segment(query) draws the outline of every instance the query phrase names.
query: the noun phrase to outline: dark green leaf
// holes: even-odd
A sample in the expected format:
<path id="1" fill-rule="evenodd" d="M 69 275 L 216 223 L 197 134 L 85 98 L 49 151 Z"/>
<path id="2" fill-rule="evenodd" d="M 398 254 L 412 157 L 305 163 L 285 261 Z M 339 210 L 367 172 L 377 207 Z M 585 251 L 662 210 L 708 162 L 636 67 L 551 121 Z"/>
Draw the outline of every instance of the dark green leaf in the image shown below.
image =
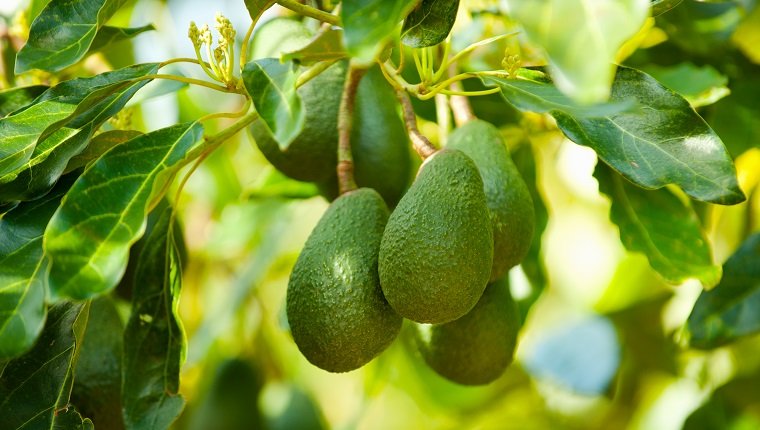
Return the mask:
<path id="1" fill-rule="evenodd" d="M 71 401 L 81 413 L 91 419 L 98 428 L 113 430 L 120 430 L 124 428 L 121 410 L 121 381 L 122 373 L 121 364 L 123 349 L 123 336 L 124 325 L 112 298 L 105 296 L 92 301 L 87 327 L 77 363 Z"/>
<path id="2" fill-rule="evenodd" d="M 280 63 L 278 59 L 267 58 L 248 62 L 243 71 L 243 79 L 247 90 L 251 97 L 256 110 L 272 132 L 282 150 L 286 149 L 294 138 L 301 132 L 304 122 L 304 113 L 301 106 L 301 98 L 296 89 L 296 75 L 293 63 Z"/>
<path id="3" fill-rule="evenodd" d="M 711 248 L 702 230 L 698 217 L 688 202 L 681 199 L 667 188 L 656 190 L 645 190 L 635 186 L 621 177 L 603 163 L 599 163 L 594 174 L 599 183 L 600 191 L 608 196 L 611 201 L 610 219 L 619 227 L 621 239 L 627 250 L 634 252 L 641 252 L 647 256 L 650 266 L 666 280 L 673 283 L 680 283 L 690 278 L 696 278 L 706 285 L 713 286 L 720 280 L 721 269 L 712 263 Z"/>
<path id="4" fill-rule="evenodd" d="M 186 154 L 201 137 L 203 128 L 198 122 L 188 122 L 155 131 L 135 138 L 113 148 L 87 169 L 70 190 L 64 202 L 53 217 L 45 233 L 45 250 L 50 259 L 49 285 L 52 296 L 80 299 L 91 297 L 112 289 L 123 275 L 130 247 L 142 234 L 149 205 L 157 198 L 184 162 Z"/>
<path id="5" fill-rule="evenodd" d="M 499 87 L 504 98 L 517 109 L 540 113 L 552 113 L 556 111 L 565 112 L 576 117 L 597 117 L 616 114 L 634 109 L 636 105 L 632 99 L 615 100 L 607 103 L 589 104 L 579 104 L 560 92 L 547 76 L 537 70 L 523 69 L 519 71 L 520 79 L 515 79 L 486 75 L 480 77 L 486 85 L 495 85 Z"/>
<path id="6" fill-rule="evenodd" d="M 326 31 L 320 33 L 307 45 L 301 49 L 283 54 L 281 58 L 282 62 L 294 61 L 302 65 L 310 65 L 321 61 L 336 60 L 344 58 L 348 55 L 343 45 L 343 30 L 335 28 L 331 28 Z"/>
<path id="7" fill-rule="evenodd" d="M 532 146 L 529 142 L 524 142 L 515 150 L 510 153 L 517 168 L 527 185 L 534 205 L 535 221 L 534 234 L 530 249 L 521 263 L 521 267 L 531 285 L 530 294 L 516 301 L 521 313 L 521 323 L 524 324 L 529 310 L 540 296 L 548 282 L 545 266 L 541 255 L 542 241 L 543 234 L 548 224 L 548 214 L 543 197 L 538 188 L 538 172 Z"/>
<path id="8" fill-rule="evenodd" d="M 693 347 L 706 349 L 718 347 L 742 337 L 760 332 L 760 234 L 753 234 L 741 246 L 723 265 L 723 279 L 714 289 L 702 292 L 693 309 L 687 324 L 690 335 L 690 343 Z"/>
<path id="9" fill-rule="evenodd" d="M 721 140 L 684 98 L 666 88 L 644 72 L 620 66 L 613 85 L 610 101 L 612 105 L 628 104 L 634 101 L 639 108 L 612 112 L 596 109 L 578 111 L 573 107 L 569 109 L 564 102 L 554 103 L 556 92 L 548 83 L 530 82 L 530 91 L 524 83 L 517 84 L 518 80 L 484 77 L 485 81 L 499 84 L 507 101 L 522 110 L 551 113 L 566 136 L 576 143 L 594 149 L 599 157 L 629 180 L 644 188 L 655 189 L 670 184 L 678 185 L 690 196 L 698 200 L 721 204 L 736 204 L 746 199 L 739 188 L 733 163 Z"/>
<path id="10" fill-rule="evenodd" d="M 81 414 L 72 406 L 68 406 L 67 408 L 56 415 L 54 424 L 51 430 L 94 430 L 94 423 L 88 418 L 83 418 Z"/>
<path id="11" fill-rule="evenodd" d="M 64 178 L 50 194 L 38 200 L 22 203 L 0 218 L 0 263 L 0 339 L 0 362 L 25 353 L 33 344 L 43 327 L 46 313 L 45 299 L 47 262 L 43 255 L 42 239 L 46 227 L 51 217 L 59 205 L 62 197 L 73 182 L 73 178 Z"/>
<path id="12" fill-rule="evenodd" d="M 31 104 L 35 98 L 39 96 L 43 92 L 49 88 L 44 85 L 34 85 L 30 86 L 12 88 L 0 91 L 0 118 L 4 117 L 15 111 Z"/>
<path id="13" fill-rule="evenodd" d="M 345 45 L 350 55 L 364 62 L 372 62 L 388 40 L 395 35 L 397 35 L 399 24 L 420 0 L 345 0 L 342 2 L 341 17 L 344 30 L 344 37 Z"/>
<path id="14" fill-rule="evenodd" d="M 141 135 L 141 132 L 133 130 L 112 130 L 101 133 L 93 138 L 82 152 L 70 159 L 65 169 L 64 174 L 86 166 L 97 159 L 107 151 L 116 146 Z"/>
<path id="15" fill-rule="evenodd" d="M 444 41 L 453 27 L 457 14 L 459 4 L 459 0 L 423 0 L 405 19 L 401 34 L 403 42 L 407 45 L 417 48 L 433 46 Z"/>
<path id="16" fill-rule="evenodd" d="M 252 20 L 256 21 L 263 13 L 266 10 L 277 2 L 274 0 L 244 0 L 245 5 L 247 9 Z"/>
<path id="17" fill-rule="evenodd" d="M 49 89 L 37 98 L 32 106 L 0 120 L 0 139 L 8 142 L 0 152 L 0 166 L 15 167 L 9 171 L 0 167 L 0 201 L 24 200 L 36 197 L 48 190 L 63 171 L 68 160 L 86 146 L 92 132 L 109 117 L 117 113 L 132 96 L 136 92 L 146 84 L 148 80 L 131 81 L 155 71 L 159 65 L 153 63 L 133 66 L 88 78 L 75 79 L 63 82 Z"/>
<path id="18" fill-rule="evenodd" d="M 85 56 L 94 40 L 99 29 L 127 0 L 52 0 L 45 7 L 31 25 L 29 39 L 19 52 L 17 56 L 15 71 L 21 73 L 34 69 L 40 69 L 52 72 L 58 71 L 77 62 Z"/>
<path id="19" fill-rule="evenodd" d="M 89 309 L 89 302 L 79 303 L 64 302 L 51 307 L 45 327 L 35 347 L 25 355 L 8 362 L 0 374 L 0 412 L 3 428 L 18 430 L 52 428 L 56 411 L 67 408 L 73 377 L 73 372 L 87 321 Z"/>
<path id="20" fill-rule="evenodd" d="M 644 188 L 655 189 L 668 184 L 679 185 L 691 198 L 718 204 L 736 204 L 746 199 L 738 185 L 735 168 L 731 158 L 719 137 L 682 97 L 663 86 L 647 74 L 634 69 L 619 67 L 612 89 L 611 101 L 635 98 L 642 109 L 598 118 L 575 118 L 570 114 L 559 112 L 553 113 L 561 130 L 574 142 L 594 149 L 599 157 L 629 180 Z"/>
<path id="21" fill-rule="evenodd" d="M 172 209 L 168 204 L 160 214 L 155 226 L 145 243 L 138 261 L 135 276 L 132 312 L 124 334 L 123 386 L 122 391 L 124 421 L 127 429 L 165 429 L 176 419 L 184 405 L 184 399 L 178 394 L 180 369 L 184 356 L 185 341 L 183 329 L 177 313 L 177 302 L 180 294 L 182 272 L 180 258 L 174 237 L 181 235 L 181 231 L 171 227 Z"/>
<path id="22" fill-rule="evenodd" d="M 92 53 L 100 50 L 114 43 L 132 38 L 144 32 L 155 30 L 155 27 L 151 24 L 149 24 L 144 26 L 131 28 L 123 28 L 119 27 L 105 26 L 99 29 L 89 49 L 88 53 Z"/>

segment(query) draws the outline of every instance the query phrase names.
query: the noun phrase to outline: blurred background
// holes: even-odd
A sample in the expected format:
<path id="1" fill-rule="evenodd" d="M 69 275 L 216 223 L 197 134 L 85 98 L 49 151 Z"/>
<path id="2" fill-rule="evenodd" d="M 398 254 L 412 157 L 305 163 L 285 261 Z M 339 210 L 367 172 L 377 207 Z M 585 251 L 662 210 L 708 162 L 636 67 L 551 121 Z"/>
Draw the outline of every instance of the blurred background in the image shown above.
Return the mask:
<path id="1" fill-rule="evenodd" d="M 310 365 L 299 352 L 287 330 L 285 295 L 289 274 L 303 244 L 328 204 L 311 185 L 292 181 L 274 172 L 246 133 L 241 133 L 209 157 L 190 179 L 178 203 L 189 256 L 180 303 L 188 344 L 180 391 L 188 404 L 175 429 L 244 429 L 235 422 L 254 422 L 271 429 L 700 429 L 760 429 L 760 338 L 753 336 L 706 352 L 685 347 L 684 324 L 703 286 L 696 281 L 670 286 L 651 270 L 644 255 L 628 253 L 621 244 L 617 227 L 609 221 L 610 202 L 600 194 L 592 173 L 597 160 L 593 151 L 567 141 L 547 116 L 517 113 L 497 95 L 472 99 L 476 114 L 501 127 L 515 158 L 535 194 L 539 226 L 545 226 L 530 259 L 510 273 L 511 289 L 525 314 L 515 361 L 501 378 L 485 387 L 465 387 L 445 381 L 426 366 L 414 349 L 408 326 L 388 350 L 364 368 L 345 374 L 331 374 Z M 760 179 L 760 10 L 752 0 L 704 2 L 685 0 L 672 11 L 648 21 L 619 60 L 644 70 L 683 94 L 721 136 L 736 161 L 741 185 L 749 197 Z M 87 67 L 94 72 L 129 64 L 195 56 L 186 32 L 190 21 L 213 24 L 216 11 L 231 19 L 240 40 L 251 21 L 242 0 L 140 0 L 130 2 L 110 22 L 122 26 L 155 25 L 156 29 L 119 44 L 88 60 Z M 153 83 L 142 92 L 159 96 L 135 98 L 131 128 L 151 130 L 214 112 L 240 110 L 243 98 L 196 87 L 169 87 L 164 83 Z M 760 230 L 760 198 L 724 208 L 695 203 L 720 265 L 750 233 Z M 454 31 L 453 46 L 456 51 L 478 40 L 516 30 L 499 1 L 463 1 Z M 464 70 L 499 70 L 505 52 L 521 55 L 524 65 L 542 64 L 541 53 L 520 35 L 478 49 L 459 66 Z M 441 141 L 434 102 L 414 102 L 424 132 L 436 143 Z M 29 1 L 2 0 L 0 13 L 9 25 Z M 194 65 L 182 66 L 173 72 L 202 78 Z M 261 22 L 290 12 L 275 6 L 264 15 Z M 209 134 L 229 124 L 221 120 L 207 124 Z M 466 81 L 466 89 L 477 90 L 479 83 Z"/>

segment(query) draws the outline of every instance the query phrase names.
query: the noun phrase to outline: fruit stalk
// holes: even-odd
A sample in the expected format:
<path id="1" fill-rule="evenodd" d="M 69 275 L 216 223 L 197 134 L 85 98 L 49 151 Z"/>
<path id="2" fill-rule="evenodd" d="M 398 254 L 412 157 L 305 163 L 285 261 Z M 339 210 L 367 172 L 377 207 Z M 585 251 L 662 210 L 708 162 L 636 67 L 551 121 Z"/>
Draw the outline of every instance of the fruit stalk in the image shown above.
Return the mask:
<path id="1" fill-rule="evenodd" d="M 408 94 L 402 89 L 395 89 L 396 96 L 402 107 L 402 111 L 405 125 L 409 136 L 415 150 L 423 160 L 427 158 L 437 151 L 437 150 L 427 138 L 419 131 L 415 114 Z"/>
<path id="2" fill-rule="evenodd" d="M 338 122 L 338 156 L 337 171 L 339 190 L 340 195 L 357 188 L 354 177 L 354 170 L 350 139 L 355 107 L 356 95 L 360 80 L 366 72 L 366 68 L 361 68 L 351 64 L 348 71 L 340 104 Z"/>

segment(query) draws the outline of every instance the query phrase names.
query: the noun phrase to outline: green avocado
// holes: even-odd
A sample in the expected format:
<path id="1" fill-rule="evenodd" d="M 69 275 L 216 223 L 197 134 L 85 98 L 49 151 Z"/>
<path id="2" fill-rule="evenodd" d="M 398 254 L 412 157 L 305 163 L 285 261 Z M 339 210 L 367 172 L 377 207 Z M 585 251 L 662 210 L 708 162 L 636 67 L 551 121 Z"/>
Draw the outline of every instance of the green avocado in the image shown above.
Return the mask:
<path id="1" fill-rule="evenodd" d="M 297 90 L 302 100 L 302 107 L 304 114 L 304 123 L 303 128 L 286 149 L 282 150 L 264 121 L 258 118 L 249 128 L 251 134 L 262 153 L 272 165 L 286 175 L 297 180 L 318 182 L 325 180 L 334 174 L 337 161 L 337 142 L 338 138 L 337 125 L 338 114 L 347 66 L 345 62 L 338 62 L 302 86 Z"/>
<path id="2" fill-rule="evenodd" d="M 347 66 L 345 60 L 335 64 L 297 90 L 301 98 L 304 115 L 304 127 L 286 149 L 282 150 L 272 133 L 263 120 L 257 119 L 249 128 L 251 135 L 264 156 L 273 166 L 289 177 L 303 181 L 324 181 L 334 174 L 337 158 L 337 119 Z M 312 34 L 303 23 L 288 18 L 278 18 L 267 22 L 255 33 L 252 44 L 252 59 L 270 57 L 279 58 L 282 53 L 298 49 L 309 43 Z"/>
<path id="3" fill-rule="evenodd" d="M 477 304 L 469 313 L 457 320 L 445 324 L 435 325 L 419 325 L 417 332 L 417 346 L 426 363 L 440 375 L 456 383 L 467 385 L 480 385 L 490 383 L 499 377 L 513 360 L 520 323 L 518 307 L 510 295 L 508 282 L 501 280 L 488 286 Z"/>
<path id="4" fill-rule="evenodd" d="M 535 226 L 534 206 L 528 188 L 512 160 L 499 131 L 494 125 L 482 120 L 473 120 L 456 129 L 449 137 L 447 147 L 462 151 L 474 161 L 483 180 L 485 193 L 493 227 L 494 249 L 494 256 L 490 279 L 491 282 L 504 277 L 510 268 L 520 263 L 530 248 Z"/>
<path id="5" fill-rule="evenodd" d="M 489 280 L 493 256 L 493 235 L 482 181 L 474 162 L 461 151 L 444 148 L 428 158 L 420 169 L 418 176 L 391 215 L 382 238 L 379 255 L 379 275 L 382 288 L 388 302 L 400 315 L 413 321 L 427 323 L 444 323 L 461 317 L 473 308 L 481 296 Z"/>
<path id="6" fill-rule="evenodd" d="M 402 320 L 389 305 L 383 296 L 378 277 L 377 267 L 379 246 L 388 217 L 388 210 L 381 196 L 374 190 L 363 188 L 342 195 L 332 203 L 310 235 L 293 268 L 287 289 L 286 310 L 294 341 L 302 353 L 312 364 L 331 372 L 347 372 L 361 367 L 383 351 L 396 337 L 400 329 Z"/>
<path id="7" fill-rule="evenodd" d="M 355 181 L 359 187 L 368 187 L 377 190 L 391 208 L 397 204 L 407 187 L 411 173 L 411 163 L 408 137 L 393 90 L 384 77 L 377 65 L 369 70 L 361 80 L 357 91 L 351 137 Z M 334 174 L 328 181 L 318 184 L 321 193 L 330 201 L 338 195 L 337 178 Z"/>

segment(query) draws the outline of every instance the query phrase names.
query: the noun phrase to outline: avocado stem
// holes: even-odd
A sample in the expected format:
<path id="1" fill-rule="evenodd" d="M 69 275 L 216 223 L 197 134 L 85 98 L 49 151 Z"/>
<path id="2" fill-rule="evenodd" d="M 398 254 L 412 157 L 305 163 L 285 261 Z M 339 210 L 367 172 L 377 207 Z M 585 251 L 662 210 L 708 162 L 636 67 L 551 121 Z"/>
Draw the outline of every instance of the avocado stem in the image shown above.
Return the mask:
<path id="1" fill-rule="evenodd" d="M 340 195 L 353 190 L 357 189 L 354 177 L 354 169 L 350 138 L 355 108 L 355 103 L 356 95 L 360 81 L 368 69 L 362 67 L 358 67 L 353 63 L 351 63 L 347 75 L 340 104 L 338 122 L 338 156 L 337 171 L 339 190 Z"/>
<path id="2" fill-rule="evenodd" d="M 395 91 L 396 96 L 402 108 L 403 117 L 407 132 L 415 150 L 422 159 L 426 159 L 427 158 L 437 151 L 437 150 L 427 138 L 419 130 L 417 126 L 417 120 L 408 94 L 402 89 L 397 88 Z"/>

